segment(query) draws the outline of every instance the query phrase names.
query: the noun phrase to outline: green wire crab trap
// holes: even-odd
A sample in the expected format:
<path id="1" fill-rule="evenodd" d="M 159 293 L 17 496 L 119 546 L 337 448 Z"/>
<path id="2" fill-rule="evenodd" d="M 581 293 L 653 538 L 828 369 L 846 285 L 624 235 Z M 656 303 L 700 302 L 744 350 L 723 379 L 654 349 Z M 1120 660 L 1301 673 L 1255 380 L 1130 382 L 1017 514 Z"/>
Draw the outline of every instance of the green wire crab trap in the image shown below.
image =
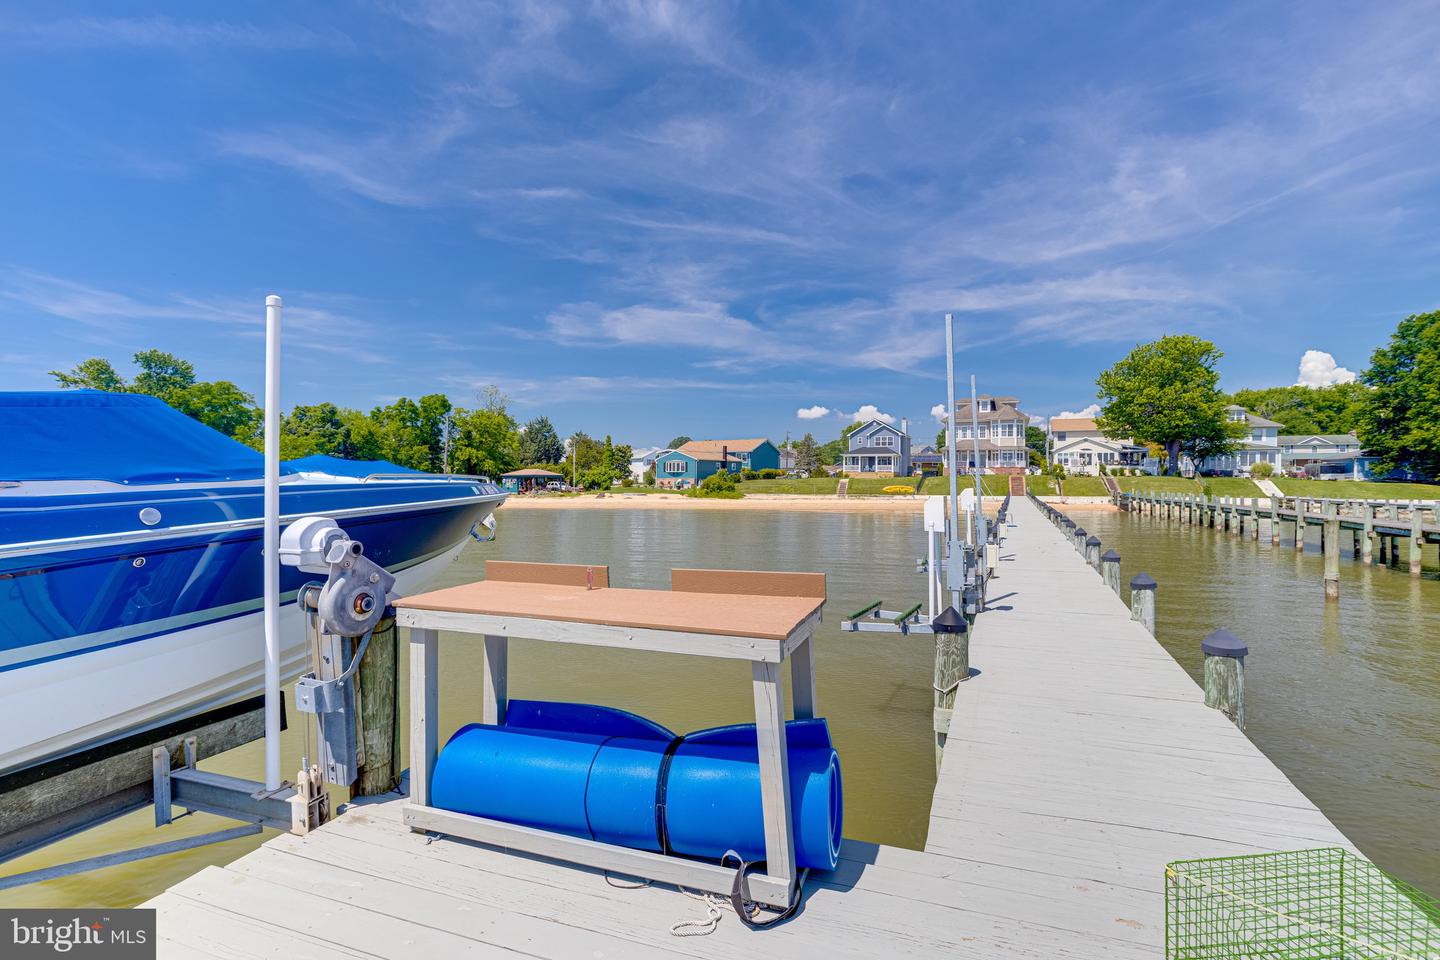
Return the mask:
<path id="1" fill-rule="evenodd" d="M 1440 902 L 1340 847 L 1310 850 L 1172 862 L 1166 869 L 1166 960 L 1245 960 L 1249 958 L 1293 958 L 1299 960 L 1435 960 L 1440 957 Z"/>

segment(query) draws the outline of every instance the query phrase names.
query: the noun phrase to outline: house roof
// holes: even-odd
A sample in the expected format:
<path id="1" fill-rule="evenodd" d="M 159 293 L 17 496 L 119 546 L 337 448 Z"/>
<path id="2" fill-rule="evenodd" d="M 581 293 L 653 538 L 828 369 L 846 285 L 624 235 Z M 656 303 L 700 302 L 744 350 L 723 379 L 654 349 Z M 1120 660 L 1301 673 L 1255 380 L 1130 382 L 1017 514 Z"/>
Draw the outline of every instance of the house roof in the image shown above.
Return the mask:
<path id="1" fill-rule="evenodd" d="M 1084 444 L 1094 445 L 1117 451 L 1128 449 L 1144 449 L 1135 444 L 1122 440 L 1116 440 L 1100 437 L 1080 437 L 1058 444 L 1055 448 L 1056 453 Z"/>
<path id="2" fill-rule="evenodd" d="M 1055 417 L 1050 419 L 1050 428 L 1052 432 L 1059 431 L 1099 431 L 1094 418 L 1084 417 L 1075 417 L 1065 418 Z"/>
<path id="3" fill-rule="evenodd" d="M 1268 427 L 1278 427 L 1282 424 L 1257 415 L 1247 410 L 1243 406 L 1236 404 L 1231 404 L 1225 408 L 1230 411 L 1239 410 L 1244 412 L 1248 423 L 1253 426 Z"/>
<path id="4" fill-rule="evenodd" d="M 1028 424 L 1030 417 L 1018 409 L 1018 399 L 1013 397 L 995 397 L 981 394 L 976 400 L 993 400 L 992 409 L 985 411 L 978 411 L 973 418 L 981 422 L 990 422 L 996 420 L 1009 420 L 1021 417 Z M 970 399 L 957 400 L 956 408 L 957 422 L 962 425 L 972 419 Z"/>
<path id="5" fill-rule="evenodd" d="M 538 468 L 527 468 L 509 472 L 501 475 L 504 478 L 527 478 L 534 477 L 559 478 L 563 479 L 563 474 Z"/>
<path id="6" fill-rule="evenodd" d="M 731 453 L 747 453 L 770 441 L 765 438 L 753 439 L 707 440 L 692 440 L 677 448 L 678 452 L 687 454 L 700 459 L 719 460 L 722 450 L 727 450 Z"/>
<path id="7" fill-rule="evenodd" d="M 1335 444 L 1346 443 L 1359 443 L 1357 435 L 1352 434 L 1316 434 L 1294 435 L 1278 435 L 1278 442 L 1283 445 L 1296 445 L 1313 441 Z"/>
<path id="8" fill-rule="evenodd" d="M 721 447 L 716 447 L 713 451 L 705 450 L 698 451 L 685 449 L 689 444 L 684 447 L 661 451 L 654 456 L 657 461 L 666 456 L 676 454 L 690 458 L 698 462 L 720 462 Z M 728 453 L 729 462 L 743 462 L 743 458 L 735 453 Z"/>

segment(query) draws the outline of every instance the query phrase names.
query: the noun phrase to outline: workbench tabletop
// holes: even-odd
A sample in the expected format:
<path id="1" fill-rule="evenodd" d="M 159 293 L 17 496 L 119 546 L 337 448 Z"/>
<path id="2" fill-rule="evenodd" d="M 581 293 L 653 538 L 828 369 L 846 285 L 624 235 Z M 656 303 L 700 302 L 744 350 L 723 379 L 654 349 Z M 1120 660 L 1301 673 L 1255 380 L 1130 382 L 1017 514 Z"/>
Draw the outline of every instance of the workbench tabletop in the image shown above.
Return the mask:
<path id="1" fill-rule="evenodd" d="M 824 605 L 821 598 L 712 593 L 616 588 L 593 589 L 551 584 L 486 580 L 428 592 L 399 600 L 394 605 L 401 610 L 419 610 L 592 624 L 743 638 L 785 641 Z"/>

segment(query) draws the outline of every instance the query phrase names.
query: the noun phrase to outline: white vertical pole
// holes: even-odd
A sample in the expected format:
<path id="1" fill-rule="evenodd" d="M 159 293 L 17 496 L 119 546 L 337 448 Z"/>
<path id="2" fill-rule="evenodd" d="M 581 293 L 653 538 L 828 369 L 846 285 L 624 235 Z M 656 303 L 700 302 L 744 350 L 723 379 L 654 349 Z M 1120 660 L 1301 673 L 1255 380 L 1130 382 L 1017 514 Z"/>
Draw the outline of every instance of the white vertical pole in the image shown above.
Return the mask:
<path id="1" fill-rule="evenodd" d="M 977 549 L 982 548 L 986 538 L 983 505 L 982 488 L 980 479 L 981 471 L 980 447 L 978 429 L 978 403 L 976 391 L 976 377 L 972 374 L 970 379 L 972 412 L 972 424 L 974 459 L 974 489 L 976 501 L 974 521 Z"/>
<path id="2" fill-rule="evenodd" d="M 264 428 L 264 464 L 263 589 L 265 656 L 265 783 L 267 791 L 278 789 L 281 784 L 280 735 L 280 647 L 279 610 L 280 599 L 278 546 L 279 542 L 280 382 L 280 327 L 282 300 L 279 296 L 271 295 L 266 298 L 266 350 Z"/>
<path id="3" fill-rule="evenodd" d="M 946 331 L 947 407 L 946 412 L 950 509 L 950 527 L 947 545 L 952 555 L 958 547 L 960 533 L 957 466 L 957 453 L 958 429 L 956 425 L 956 401 L 954 375 L 953 313 L 946 313 L 945 317 Z M 959 591 L 951 589 L 951 605 L 962 610 Z"/>

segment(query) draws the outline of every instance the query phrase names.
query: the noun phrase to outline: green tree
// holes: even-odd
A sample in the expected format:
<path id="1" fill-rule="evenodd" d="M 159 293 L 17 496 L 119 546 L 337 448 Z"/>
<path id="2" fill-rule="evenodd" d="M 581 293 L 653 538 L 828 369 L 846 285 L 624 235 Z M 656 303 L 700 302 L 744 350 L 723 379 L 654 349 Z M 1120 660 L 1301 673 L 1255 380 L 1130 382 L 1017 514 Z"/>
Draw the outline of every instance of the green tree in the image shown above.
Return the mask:
<path id="1" fill-rule="evenodd" d="M 453 417 L 454 435 L 450 456 L 452 472 L 486 475 L 495 478 L 518 467 L 518 447 L 519 435 L 515 422 L 504 409 L 481 409 L 472 410 L 457 409 Z"/>
<path id="2" fill-rule="evenodd" d="M 1027 425 L 1025 429 L 1026 446 L 1034 453 L 1040 457 L 1042 463 L 1046 454 L 1047 438 L 1046 432 L 1039 427 Z"/>
<path id="3" fill-rule="evenodd" d="M 253 396 L 228 381 L 195 382 L 189 386 L 175 390 L 166 399 L 171 406 L 217 431 L 245 442 L 258 435 L 262 424 L 261 411 L 256 407 Z"/>
<path id="4" fill-rule="evenodd" d="M 819 447 L 819 464 L 838 464 L 842 462 L 845 453 L 848 448 L 848 436 L 865 424 L 856 422 L 846 425 L 842 430 L 839 437 Z"/>
<path id="5" fill-rule="evenodd" d="M 552 423 L 547 417 L 537 416 L 526 423 L 520 435 L 519 446 L 519 457 L 522 464 L 526 466 L 543 463 L 559 463 L 565 458 L 564 447 Z"/>
<path id="6" fill-rule="evenodd" d="M 1153 342 L 1136 346 L 1127 356 L 1097 377 L 1098 396 L 1104 406 L 1095 421 L 1105 436 L 1161 444 L 1165 449 L 1170 473 L 1177 472 L 1181 450 L 1193 455 L 1202 449 L 1214 455 L 1234 448 L 1239 429 L 1226 420 L 1225 408 L 1228 399 L 1218 390 L 1219 375 L 1215 367 L 1223 355 L 1213 343 L 1191 335 L 1170 335 Z"/>
<path id="7" fill-rule="evenodd" d="M 1314 388 L 1299 385 L 1240 390 L 1232 395 L 1232 401 L 1259 415 L 1280 423 L 1281 434 L 1340 434 L 1356 430 L 1369 390 L 1361 381 Z"/>
<path id="8" fill-rule="evenodd" d="M 692 438 L 685 435 L 679 435 L 671 440 L 667 445 L 667 449 L 676 449 L 682 446 L 686 443 L 691 442 Z"/>
<path id="9" fill-rule="evenodd" d="M 795 468 L 808 475 L 821 465 L 820 450 L 812 434 L 807 432 L 795 445 Z"/>
<path id="10" fill-rule="evenodd" d="M 151 349 L 136 353 L 132 359 L 140 370 L 130 385 L 130 391 L 156 397 L 168 402 L 173 394 L 195 384 L 196 378 L 193 364 L 165 351 Z"/>
<path id="11" fill-rule="evenodd" d="M 109 392 L 123 392 L 128 390 L 128 385 L 115 369 L 109 360 L 101 358 L 89 358 L 78 363 L 68 372 L 53 370 L 49 374 L 54 377 L 62 388 L 87 389 Z"/>
<path id="12" fill-rule="evenodd" d="M 1379 468 L 1386 471 L 1404 466 L 1428 478 L 1440 477 L 1440 311 L 1410 316 L 1401 321 L 1387 344 L 1373 351 L 1370 368 L 1360 378 L 1371 389 L 1359 416 L 1358 435 L 1366 451 L 1377 455 Z"/>
<path id="13" fill-rule="evenodd" d="M 369 418 L 378 449 L 377 457 L 411 468 L 432 472 L 443 471 L 445 434 L 452 410 L 449 399 L 442 394 L 429 394 L 417 402 L 403 396 L 390 405 L 373 409 Z M 357 447 L 361 445 L 357 435 L 354 439 Z"/>

